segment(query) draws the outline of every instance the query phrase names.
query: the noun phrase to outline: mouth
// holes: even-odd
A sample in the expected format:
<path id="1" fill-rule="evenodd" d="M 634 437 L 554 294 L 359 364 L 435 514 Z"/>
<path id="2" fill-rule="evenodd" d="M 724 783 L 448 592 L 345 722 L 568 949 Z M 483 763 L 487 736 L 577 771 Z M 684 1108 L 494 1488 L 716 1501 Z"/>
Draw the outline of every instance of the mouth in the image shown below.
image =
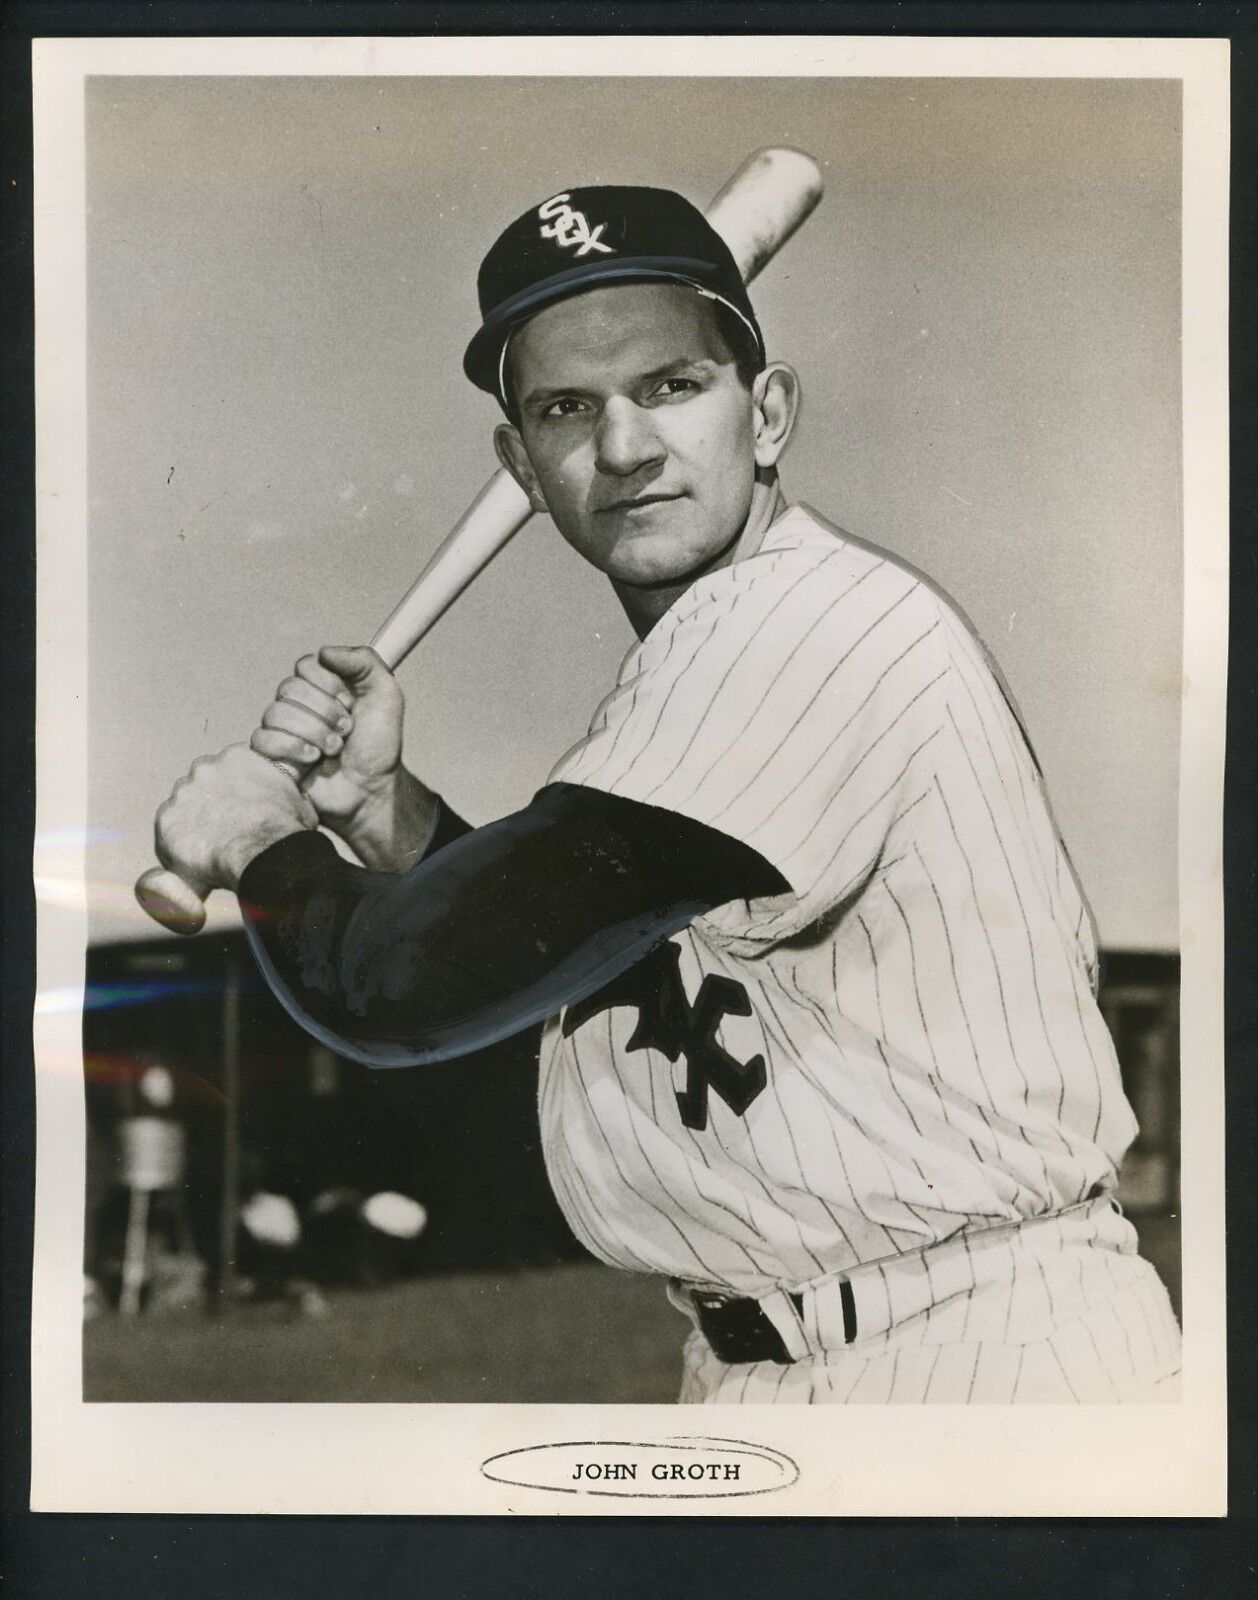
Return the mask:
<path id="1" fill-rule="evenodd" d="M 642 510 L 657 505 L 678 500 L 684 496 L 680 493 L 653 493 L 623 498 L 598 509 L 600 514 L 611 513 L 622 513 Z"/>

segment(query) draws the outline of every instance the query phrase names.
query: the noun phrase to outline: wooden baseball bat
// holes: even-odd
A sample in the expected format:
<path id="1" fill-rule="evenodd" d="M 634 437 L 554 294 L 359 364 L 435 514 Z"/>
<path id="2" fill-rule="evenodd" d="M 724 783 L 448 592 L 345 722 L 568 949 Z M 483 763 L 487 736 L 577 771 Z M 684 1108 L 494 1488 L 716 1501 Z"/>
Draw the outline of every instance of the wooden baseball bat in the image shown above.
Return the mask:
<path id="1" fill-rule="evenodd" d="M 504 468 L 494 473 L 370 642 L 390 670 L 402 661 L 486 565 L 498 554 L 533 514 L 528 498 Z M 802 152 L 782 146 L 759 150 L 745 161 L 707 207 L 706 218 L 729 247 L 745 283 L 750 283 L 813 211 L 822 196 L 823 182 L 816 161 Z M 145 872 L 134 886 L 138 901 L 148 914 L 173 932 L 196 933 L 205 923 L 205 886 L 191 884 L 171 870 L 158 867 Z M 284 761 L 277 763 L 298 783 L 304 775 Z"/>

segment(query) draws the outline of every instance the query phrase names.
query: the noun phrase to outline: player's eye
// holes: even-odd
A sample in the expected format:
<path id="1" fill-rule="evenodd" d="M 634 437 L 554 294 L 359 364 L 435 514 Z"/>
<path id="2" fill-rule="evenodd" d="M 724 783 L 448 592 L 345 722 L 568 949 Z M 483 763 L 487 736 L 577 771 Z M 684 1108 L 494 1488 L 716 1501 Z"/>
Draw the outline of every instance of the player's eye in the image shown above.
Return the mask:
<path id="1" fill-rule="evenodd" d="M 540 415 L 543 419 L 550 420 L 561 417 L 568 417 L 580 414 L 584 407 L 584 402 L 575 396 L 561 396 L 548 404 L 541 410 Z"/>
<path id="2" fill-rule="evenodd" d="M 700 384 L 693 378 L 674 375 L 661 380 L 651 392 L 651 399 L 664 401 L 684 397 L 699 390 Z"/>

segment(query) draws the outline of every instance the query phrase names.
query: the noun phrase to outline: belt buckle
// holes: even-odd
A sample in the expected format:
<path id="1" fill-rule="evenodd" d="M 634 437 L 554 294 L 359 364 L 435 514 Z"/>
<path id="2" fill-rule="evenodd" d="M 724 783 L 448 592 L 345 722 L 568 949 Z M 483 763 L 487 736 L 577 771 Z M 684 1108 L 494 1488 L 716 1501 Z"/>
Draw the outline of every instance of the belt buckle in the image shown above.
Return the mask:
<path id="1" fill-rule="evenodd" d="M 722 1295 L 712 1291 L 691 1289 L 689 1293 L 704 1335 L 717 1357 L 726 1364 L 735 1365 L 766 1361 L 781 1365 L 792 1364 L 794 1359 L 786 1348 L 777 1329 L 756 1300 Z"/>

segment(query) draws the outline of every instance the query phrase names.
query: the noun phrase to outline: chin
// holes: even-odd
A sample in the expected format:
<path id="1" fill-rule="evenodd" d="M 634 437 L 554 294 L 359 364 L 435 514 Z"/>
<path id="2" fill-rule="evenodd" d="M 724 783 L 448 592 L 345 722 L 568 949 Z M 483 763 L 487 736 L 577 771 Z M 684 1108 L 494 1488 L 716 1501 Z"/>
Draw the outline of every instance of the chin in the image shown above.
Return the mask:
<path id="1" fill-rule="evenodd" d="M 669 534 L 662 530 L 620 540 L 610 553 L 605 569 L 608 576 L 617 582 L 638 587 L 657 587 L 682 582 L 696 575 L 718 558 L 737 535 L 737 530 L 726 539 L 678 539 L 675 533 Z"/>
<path id="2" fill-rule="evenodd" d="M 617 583 L 640 588 L 656 588 L 681 583 L 697 573 L 706 564 L 702 555 L 692 560 L 683 557 L 644 559 L 624 558 L 617 554 L 606 568 L 607 575 Z"/>

